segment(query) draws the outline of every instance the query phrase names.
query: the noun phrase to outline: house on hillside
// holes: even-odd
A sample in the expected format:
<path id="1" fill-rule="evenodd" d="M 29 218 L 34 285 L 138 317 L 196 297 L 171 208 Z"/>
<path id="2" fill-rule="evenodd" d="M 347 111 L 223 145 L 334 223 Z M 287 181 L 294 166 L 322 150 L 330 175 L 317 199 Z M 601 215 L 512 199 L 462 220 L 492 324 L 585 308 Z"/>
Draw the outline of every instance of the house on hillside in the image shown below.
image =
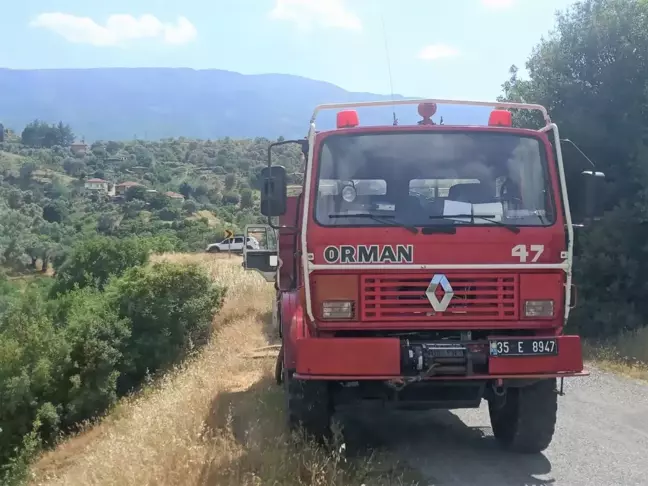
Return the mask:
<path id="1" fill-rule="evenodd" d="M 110 183 L 102 179 L 98 178 L 93 178 L 86 180 L 84 186 L 86 190 L 95 191 L 99 191 L 103 192 L 108 193 L 110 189 Z"/>
<path id="2" fill-rule="evenodd" d="M 115 187 L 115 191 L 116 195 L 121 196 L 125 195 L 126 191 L 132 187 L 138 187 L 136 186 L 145 187 L 144 185 L 137 182 L 130 181 L 126 181 L 118 184 Z"/>
<path id="3" fill-rule="evenodd" d="M 83 155 L 87 154 L 88 150 L 88 146 L 86 143 L 82 142 L 76 142 L 71 144 L 70 148 L 72 152 L 76 155 Z"/>
<path id="4" fill-rule="evenodd" d="M 171 199 L 179 201 L 184 201 L 185 199 L 185 197 L 181 194 L 174 192 L 170 191 L 165 193 L 165 195 Z"/>

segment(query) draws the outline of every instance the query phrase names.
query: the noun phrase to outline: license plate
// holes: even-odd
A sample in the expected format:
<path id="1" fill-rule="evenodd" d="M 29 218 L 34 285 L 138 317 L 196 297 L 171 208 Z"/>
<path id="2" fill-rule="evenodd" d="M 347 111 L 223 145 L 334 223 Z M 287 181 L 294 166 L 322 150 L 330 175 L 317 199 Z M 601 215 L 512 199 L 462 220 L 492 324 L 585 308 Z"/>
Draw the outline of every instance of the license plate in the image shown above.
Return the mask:
<path id="1" fill-rule="evenodd" d="M 552 338 L 539 338 L 535 339 L 512 339 L 490 340 L 490 356 L 544 356 L 546 355 L 553 356 L 558 355 L 558 344 L 556 339 Z"/>

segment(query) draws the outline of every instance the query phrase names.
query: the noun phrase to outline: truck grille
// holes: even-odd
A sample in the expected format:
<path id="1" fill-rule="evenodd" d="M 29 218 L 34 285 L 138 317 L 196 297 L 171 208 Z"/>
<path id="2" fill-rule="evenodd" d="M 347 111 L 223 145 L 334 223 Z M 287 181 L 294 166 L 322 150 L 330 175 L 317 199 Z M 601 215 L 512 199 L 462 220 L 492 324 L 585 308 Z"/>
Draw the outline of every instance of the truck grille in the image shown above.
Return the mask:
<path id="1" fill-rule="evenodd" d="M 420 274 L 392 276 L 388 274 L 374 275 L 365 275 L 361 277 L 361 315 L 363 320 L 383 321 L 448 320 L 514 320 L 518 318 L 518 276 L 514 274 L 501 274 L 493 275 L 453 273 L 446 275 L 454 294 L 445 312 L 435 312 L 425 293 L 434 274 Z M 441 300 L 444 294 L 441 284 L 436 289 L 437 301 Z"/>

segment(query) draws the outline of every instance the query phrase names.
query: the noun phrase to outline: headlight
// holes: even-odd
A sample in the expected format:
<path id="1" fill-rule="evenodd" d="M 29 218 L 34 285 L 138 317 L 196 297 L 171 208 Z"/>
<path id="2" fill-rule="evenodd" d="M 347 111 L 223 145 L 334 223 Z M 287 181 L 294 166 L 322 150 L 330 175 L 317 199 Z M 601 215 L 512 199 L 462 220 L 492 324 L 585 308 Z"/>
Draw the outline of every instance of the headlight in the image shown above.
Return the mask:
<path id="1" fill-rule="evenodd" d="M 322 315 L 323 319 L 351 319 L 353 316 L 354 306 L 352 301 L 325 301 L 322 305 Z"/>
<path id="2" fill-rule="evenodd" d="M 554 314 L 554 304 L 553 300 L 531 300 L 529 301 L 525 301 L 525 317 L 552 317 Z"/>

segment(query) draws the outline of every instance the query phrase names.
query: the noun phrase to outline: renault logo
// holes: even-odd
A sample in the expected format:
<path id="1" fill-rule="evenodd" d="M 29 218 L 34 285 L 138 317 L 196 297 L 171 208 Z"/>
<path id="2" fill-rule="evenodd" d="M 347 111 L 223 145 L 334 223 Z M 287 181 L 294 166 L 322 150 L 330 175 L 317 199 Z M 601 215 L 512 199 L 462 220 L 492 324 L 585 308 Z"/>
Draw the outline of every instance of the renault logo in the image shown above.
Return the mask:
<path id="1" fill-rule="evenodd" d="M 425 293 L 431 305 L 436 312 L 444 312 L 447 308 L 454 295 L 454 292 L 446 276 L 442 274 L 435 274 L 432 279 Z M 435 293 L 440 284 L 444 294 L 441 300 L 438 299 Z"/>

